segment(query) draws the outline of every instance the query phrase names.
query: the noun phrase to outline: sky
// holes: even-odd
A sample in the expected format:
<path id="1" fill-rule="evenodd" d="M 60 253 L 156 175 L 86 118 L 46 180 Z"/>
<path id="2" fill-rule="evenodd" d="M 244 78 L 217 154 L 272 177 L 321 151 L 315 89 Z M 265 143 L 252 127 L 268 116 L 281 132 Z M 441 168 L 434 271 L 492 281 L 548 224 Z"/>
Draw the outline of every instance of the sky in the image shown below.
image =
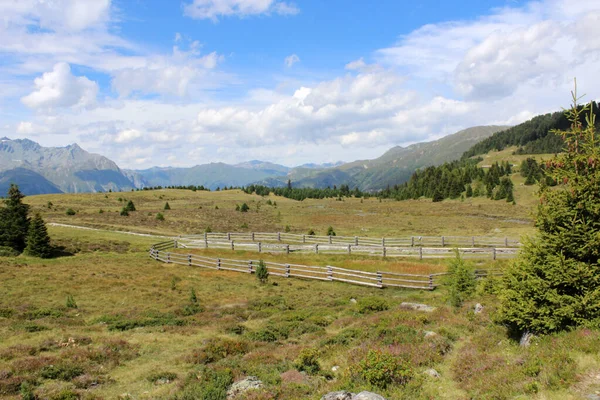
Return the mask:
<path id="1" fill-rule="evenodd" d="M 190 166 L 213 162 L 235 163 L 258 159 L 288 166 L 376 158 L 393 146 L 433 140 L 474 125 L 515 125 L 536 115 L 568 108 L 574 77 L 585 100 L 600 99 L 600 2 L 596 0 L 546 0 L 536 1 L 492 0 L 465 1 L 326 0 L 0 0 L 0 136 L 28 138 L 46 146 L 65 146 L 76 142 L 86 150 L 107 156 L 123 168 L 141 169 L 156 166 Z"/>

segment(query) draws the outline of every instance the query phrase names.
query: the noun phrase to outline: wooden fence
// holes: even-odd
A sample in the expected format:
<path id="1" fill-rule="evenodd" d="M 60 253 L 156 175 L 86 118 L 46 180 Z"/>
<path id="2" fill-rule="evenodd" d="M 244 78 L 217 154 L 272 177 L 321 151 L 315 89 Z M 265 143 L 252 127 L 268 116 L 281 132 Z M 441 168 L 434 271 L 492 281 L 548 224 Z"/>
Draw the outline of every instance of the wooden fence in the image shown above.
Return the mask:
<path id="1" fill-rule="evenodd" d="M 433 290 L 444 282 L 440 279 L 449 273 L 419 274 L 406 274 L 382 271 L 372 272 L 342 268 L 331 266 L 312 266 L 288 263 L 284 264 L 267 261 L 265 263 L 270 275 L 288 278 L 300 278 L 327 281 L 335 281 L 378 288 L 390 287 L 429 290 Z M 240 260 L 224 258 L 214 258 L 193 254 L 186 254 L 168 251 L 174 247 L 175 241 L 165 241 L 152 246 L 149 252 L 150 258 L 170 264 L 175 264 L 251 274 L 255 273 L 260 261 L 256 260 Z M 493 270 L 477 270 L 474 275 L 478 280 L 485 277 L 502 275 L 501 271 Z"/>
<path id="2" fill-rule="evenodd" d="M 280 232 L 270 233 L 251 232 L 247 233 L 215 233 L 211 232 L 198 235 L 192 235 L 180 236 L 184 239 L 212 241 L 228 241 L 272 243 L 309 244 L 329 244 L 363 246 L 392 247 L 465 247 L 474 248 L 485 247 L 508 248 L 517 248 L 521 246 L 520 241 L 506 237 L 457 236 L 411 236 L 392 238 L 376 238 L 353 236 L 325 236 L 296 234 Z"/>
<path id="3" fill-rule="evenodd" d="M 230 240 L 225 239 L 211 239 L 200 237 L 192 237 L 186 236 L 175 239 L 173 243 L 175 248 L 206 249 L 220 249 L 239 250 L 275 253 L 298 253 L 363 255 L 368 256 L 395 257 L 407 257 L 423 259 L 428 258 L 446 258 L 454 256 L 457 249 L 463 258 L 490 258 L 494 260 L 504 258 L 512 258 L 519 252 L 518 248 L 507 248 L 485 247 L 463 248 L 410 246 L 401 247 L 391 244 L 385 246 L 344 244 L 318 244 L 296 244 L 265 242 L 246 242 L 231 235 Z"/>

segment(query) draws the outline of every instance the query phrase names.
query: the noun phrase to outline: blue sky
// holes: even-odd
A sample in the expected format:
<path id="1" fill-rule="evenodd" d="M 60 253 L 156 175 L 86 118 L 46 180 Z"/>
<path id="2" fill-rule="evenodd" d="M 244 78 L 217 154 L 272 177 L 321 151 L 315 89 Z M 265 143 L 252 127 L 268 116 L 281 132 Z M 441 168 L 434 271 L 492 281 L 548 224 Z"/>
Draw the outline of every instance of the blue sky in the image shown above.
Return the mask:
<path id="1" fill-rule="evenodd" d="M 184 166 L 220 161 L 234 163 L 257 158 L 288 165 L 374 158 L 393 146 L 431 140 L 474 125 L 517 124 L 537 114 L 556 110 L 567 104 L 574 76 L 589 99 L 598 98 L 600 83 L 596 77 L 600 51 L 600 5 L 590 0 L 490 1 L 388 1 L 186 0 L 182 1 L 142 0 L 0 0 L 0 134 L 15 138 L 27 137 L 47 146 L 62 146 L 76 142 L 88 150 L 106 155 L 123 167 Z"/>

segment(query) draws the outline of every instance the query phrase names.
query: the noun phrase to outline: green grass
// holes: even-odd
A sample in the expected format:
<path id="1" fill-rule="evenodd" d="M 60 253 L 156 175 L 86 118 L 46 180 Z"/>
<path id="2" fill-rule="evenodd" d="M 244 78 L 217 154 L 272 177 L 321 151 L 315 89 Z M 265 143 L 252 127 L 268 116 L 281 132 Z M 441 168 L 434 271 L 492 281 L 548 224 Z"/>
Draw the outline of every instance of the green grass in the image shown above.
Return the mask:
<path id="1" fill-rule="evenodd" d="M 21 388 L 31 388 L 39 398 L 118 398 L 126 393 L 139 399 L 218 398 L 230 381 L 256 374 L 266 385 L 253 399 L 316 399 L 333 390 L 371 390 L 389 398 L 496 399 L 522 398 L 577 399 L 598 389 L 600 338 L 599 331 L 582 329 L 537 339 L 529 349 L 522 349 L 493 318 L 497 301 L 493 282 L 480 283 L 475 295 L 457 310 L 451 307 L 444 287 L 434 291 L 375 289 L 338 283 L 270 277 L 268 284 L 261 284 L 251 275 L 155 262 L 145 252 L 156 239 L 120 233 L 49 227 L 53 242 L 63 247 L 63 257 L 45 260 L 22 256 L 0 258 L 0 396 L 17 399 Z M 196 193 L 185 191 L 109 193 L 109 205 L 103 194 L 27 197 L 28 202 L 41 211 L 50 199 L 60 209 L 44 211 L 46 220 L 107 228 L 163 233 L 195 233 L 210 223 L 213 230 L 235 230 L 240 222 L 247 222 L 250 229 L 273 231 L 289 224 L 298 233 L 310 228 L 325 231 L 331 224 L 339 235 L 365 232 L 373 236 L 431 232 L 438 234 L 469 232 L 488 234 L 529 232 L 531 228 L 508 220 L 521 217 L 509 212 L 520 208 L 480 199 L 473 202 L 384 202 L 354 199 L 339 202 L 326 200 L 298 202 L 277 198 L 277 208 L 265 205 L 266 200 L 236 192 Z M 444 262 L 424 262 L 337 255 L 261 255 L 264 259 L 316 265 L 423 273 L 445 270 Z M 133 200 L 138 210 L 129 217 L 118 217 L 118 196 Z M 243 259 L 258 258 L 256 253 L 207 250 L 202 254 Z M 437 307 L 431 314 L 400 308 L 404 301 L 424 303 Z M 159 212 L 167 199 L 172 208 L 161 223 L 146 214 Z M 481 261 L 480 268 L 502 268 L 506 262 Z M 235 212 L 235 204 L 244 201 L 251 205 L 248 213 Z M 429 367 L 440 371 L 440 380 L 422 374 Z M 471 312 L 476 301 L 484 305 L 484 313 L 476 315 Z M 73 207 L 79 213 L 68 218 L 60 207 Z M 337 219 L 362 210 L 364 217 Z M 78 307 L 66 307 L 70 295 Z M 199 302 L 192 304 L 192 288 Z"/>

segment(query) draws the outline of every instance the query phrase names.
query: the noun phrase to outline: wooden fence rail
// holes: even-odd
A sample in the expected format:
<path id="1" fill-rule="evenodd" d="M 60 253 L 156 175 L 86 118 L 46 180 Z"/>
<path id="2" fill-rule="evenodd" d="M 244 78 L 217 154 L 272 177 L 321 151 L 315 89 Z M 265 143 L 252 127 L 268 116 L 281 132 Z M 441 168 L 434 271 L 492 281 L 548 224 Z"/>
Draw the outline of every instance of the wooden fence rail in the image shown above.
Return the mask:
<path id="1" fill-rule="evenodd" d="M 206 239 L 199 237 L 183 236 L 174 240 L 174 247 L 194 249 L 220 249 L 254 251 L 258 252 L 283 253 L 346 254 L 350 255 L 355 254 L 359 255 L 389 257 L 409 257 L 422 259 L 431 258 L 446 258 L 454 256 L 456 250 L 465 258 L 490 258 L 494 260 L 514 257 L 518 252 L 518 248 L 477 247 L 473 248 L 427 247 L 397 246 L 393 244 L 386 244 L 386 246 L 343 244 L 296 244 L 265 242 L 248 242 L 230 237 L 231 240 L 224 239 Z"/>
<path id="2" fill-rule="evenodd" d="M 255 232 L 241 233 L 237 232 L 225 233 L 215 233 L 211 232 L 198 235 L 190 235 L 182 236 L 183 239 L 213 241 L 268 242 L 298 244 L 328 244 L 362 246 L 393 247 L 457 247 L 484 248 L 488 247 L 507 248 L 517 248 L 521 245 L 519 240 L 506 237 L 455 236 L 411 236 L 392 238 L 378 238 L 362 237 L 305 235 L 280 232 L 271 233 Z"/>
<path id="3" fill-rule="evenodd" d="M 335 281 L 378 288 L 390 287 L 429 290 L 433 290 L 443 283 L 442 278 L 449 273 L 421 274 L 407 274 L 382 271 L 370 272 L 330 266 L 322 267 L 288 263 L 284 264 L 267 261 L 265 263 L 270 275 L 287 278 L 291 277 L 327 281 Z M 168 251 L 176 246 L 177 241 L 168 241 L 153 245 L 149 251 L 150 258 L 170 264 L 175 264 L 251 274 L 255 273 L 260 261 L 256 260 L 240 260 L 224 258 L 214 258 L 193 254 L 186 254 Z M 478 279 L 502 275 L 502 271 L 494 270 L 477 270 L 474 275 Z"/>

